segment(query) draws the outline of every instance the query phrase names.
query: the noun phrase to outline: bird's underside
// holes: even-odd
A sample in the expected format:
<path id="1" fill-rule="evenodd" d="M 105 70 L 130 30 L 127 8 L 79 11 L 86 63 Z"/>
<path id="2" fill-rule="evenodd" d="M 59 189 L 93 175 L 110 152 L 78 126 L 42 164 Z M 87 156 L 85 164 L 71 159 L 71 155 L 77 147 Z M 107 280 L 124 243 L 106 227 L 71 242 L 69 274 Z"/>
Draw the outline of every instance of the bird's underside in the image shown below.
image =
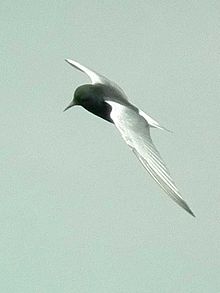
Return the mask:
<path id="1" fill-rule="evenodd" d="M 68 59 L 65 60 L 74 67 L 87 74 L 91 80 L 91 82 L 94 86 L 101 84 L 109 89 L 110 94 L 105 96 L 105 102 L 111 106 L 111 111 L 110 116 L 125 141 L 142 164 L 152 177 L 167 194 L 180 206 L 193 216 L 195 216 L 194 214 L 182 197 L 171 177 L 170 173 L 153 143 L 150 134 L 150 127 L 165 129 L 159 123 L 139 109 L 132 105 L 128 100 L 123 90 L 116 84 L 105 77 L 89 69 L 75 61 Z M 114 91 L 119 94 L 112 94 Z"/>

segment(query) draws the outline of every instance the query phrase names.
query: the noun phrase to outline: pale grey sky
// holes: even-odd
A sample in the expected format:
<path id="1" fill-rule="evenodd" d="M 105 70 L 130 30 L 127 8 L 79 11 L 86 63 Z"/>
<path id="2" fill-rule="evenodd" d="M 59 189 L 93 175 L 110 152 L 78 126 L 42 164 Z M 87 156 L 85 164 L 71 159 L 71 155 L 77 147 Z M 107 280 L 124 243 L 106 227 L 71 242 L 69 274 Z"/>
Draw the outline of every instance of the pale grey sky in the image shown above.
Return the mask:
<path id="1" fill-rule="evenodd" d="M 98 293 L 191 292 L 195 293 L 220 292 L 220 217 L 219 114 L 220 74 L 219 63 L 220 53 L 219 16 L 220 6 L 219 1 L 77 1 L 7 1 L 0 3 L 0 33 L 1 47 L 0 54 L 1 90 L 0 141 L 1 146 L 0 263 L 0 292 L 57 292 Z M 87 82 L 88 78 L 64 62 L 64 58 L 72 58 L 114 80 L 126 91 L 130 100 L 168 128 L 174 130 L 172 134 L 156 130 L 152 132 L 154 140 L 169 168 L 183 196 L 197 216 L 193 218 L 171 201 L 147 174 L 122 140 L 114 127 L 80 108 L 61 112 L 70 101 L 75 87 Z"/>

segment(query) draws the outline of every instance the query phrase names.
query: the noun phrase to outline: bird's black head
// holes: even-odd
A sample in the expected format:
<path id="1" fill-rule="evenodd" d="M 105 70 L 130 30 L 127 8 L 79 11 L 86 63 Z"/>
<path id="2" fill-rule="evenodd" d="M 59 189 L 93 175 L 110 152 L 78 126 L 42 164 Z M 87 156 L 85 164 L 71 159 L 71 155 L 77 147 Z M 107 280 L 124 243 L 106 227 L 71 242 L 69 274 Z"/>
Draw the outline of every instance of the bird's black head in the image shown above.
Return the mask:
<path id="1" fill-rule="evenodd" d="M 88 106 L 94 102 L 95 96 L 94 90 L 94 86 L 90 84 L 87 84 L 85 85 L 80 86 L 75 90 L 74 95 L 74 101 L 75 105 L 80 105 L 86 108 L 86 106 Z"/>
<path id="2" fill-rule="evenodd" d="M 75 90 L 73 99 L 69 106 L 64 110 L 64 111 L 72 107 L 72 106 L 79 105 L 81 106 L 90 112 L 112 123 L 113 122 L 110 116 L 111 108 L 111 106 L 104 101 L 105 93 L 104 89 L 102 85 L 97 85 L 87 84 L 79 87 Z"/>
<path id="3" fill-rule="evenodd" d="M 75 90 L 73 99 L 71 103 L 66 107 L 64 111 L 65 111 L 73 106 L 78 105 L 79 105 L 87 109 L 88 110 L 92 108 L 98 104 L 101 100 L 102 92 L 100 91 L 102 90 L 97 87 L 91 84 L 87 84 L 80 86 Z"/>

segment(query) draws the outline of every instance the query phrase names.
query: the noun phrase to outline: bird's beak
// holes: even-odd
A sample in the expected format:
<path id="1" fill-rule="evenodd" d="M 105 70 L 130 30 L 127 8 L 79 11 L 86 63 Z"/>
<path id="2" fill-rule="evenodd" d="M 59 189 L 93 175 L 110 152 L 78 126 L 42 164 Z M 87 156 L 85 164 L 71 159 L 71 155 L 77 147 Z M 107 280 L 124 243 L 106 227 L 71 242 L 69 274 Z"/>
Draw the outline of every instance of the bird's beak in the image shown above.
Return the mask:
<path id="1" fill-rule="evenodd" d="M 75 105 L 75 102 L 73 100 L 64 110 L 63 112 L 67 110 Z"/>

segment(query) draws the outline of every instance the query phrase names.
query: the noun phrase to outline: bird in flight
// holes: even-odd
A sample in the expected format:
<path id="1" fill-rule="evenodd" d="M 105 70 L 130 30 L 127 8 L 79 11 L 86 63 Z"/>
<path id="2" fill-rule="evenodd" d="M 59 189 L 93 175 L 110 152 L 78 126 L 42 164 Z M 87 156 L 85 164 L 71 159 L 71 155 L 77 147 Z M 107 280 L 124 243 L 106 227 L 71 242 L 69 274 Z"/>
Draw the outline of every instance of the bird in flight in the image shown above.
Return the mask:
<path id="1" fill-rule="evenodd" d="M 127 97 L 123 90 L 114 82 L 75 61 L 68 59 L 64 60 L 70 64 L 70 65 L 83 72 L 90 78 L 91 82 L 92 83 L 79 86 L 74 93 L 73 99 L 70 104 L 66 107 L 64 111 L 76 105 L 80 105 L 81 106 L 90 112 L 114 124 L 119 131 L 125 141 L 142 164 L 152 177 L 169 196 L 180 206 L 190 214 L 195 217 L 194 213 L 192 211 L 182 197 L 171 177 L 170 173 L 162 159 L 153 142 L 150 135 L 150 128 L 154 128 L 165 129 L 158 122 L 129 102 Z"/>

